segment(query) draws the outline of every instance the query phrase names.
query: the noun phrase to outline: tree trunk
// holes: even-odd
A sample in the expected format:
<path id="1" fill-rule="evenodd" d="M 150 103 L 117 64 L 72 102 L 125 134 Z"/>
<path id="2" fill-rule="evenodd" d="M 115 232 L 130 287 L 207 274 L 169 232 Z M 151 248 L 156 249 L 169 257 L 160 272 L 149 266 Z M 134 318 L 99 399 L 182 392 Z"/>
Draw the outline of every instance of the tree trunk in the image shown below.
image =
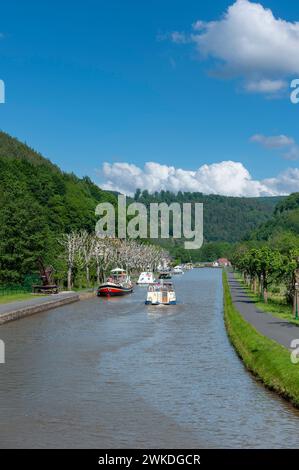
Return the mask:
<path id="1" fill-rule="evenodd" d="M 99 286 L 100 282 L 100 267 L 98 263 L 97 264 L 96 274 L 97 276 L 97 283 Z"/>
<path id="2" fill-rule="evenodd" d="M 268 291 L 265 287 L 264 289 L 264 301 L 267 305 L 268 301 Z"/>
<path id="3" fill-rule="evenodd" d="M 68 269 L 67 283 L 67 287 L 69 291 L 72 290 L 72 269 L 70 266 Z"/>
<path id="4" fill-rule="evenodd" d="M 255 275 L 253 282 L 253 289 L 255 295 L 257 292 L 257 280 Z"/>
<path id="5" fill-rule="evenodd" d="M 262 298 L 263 294 L 263 281 L 261 276 L 259 279 L 259 297 Z"/>
<path id="6" fill-rule="evenodd" d="M 268 286 L 267 281 L 264 276 L 263 281 L 263 287 L 264 301 L 267 305 L 268 302 Z"/>
<path id="7" fill-rule="evenodd" d="M 90 285 L 90 273 L 89 266 L 86 266 L 86 280 L 87 286 L 89 289 Z"/>

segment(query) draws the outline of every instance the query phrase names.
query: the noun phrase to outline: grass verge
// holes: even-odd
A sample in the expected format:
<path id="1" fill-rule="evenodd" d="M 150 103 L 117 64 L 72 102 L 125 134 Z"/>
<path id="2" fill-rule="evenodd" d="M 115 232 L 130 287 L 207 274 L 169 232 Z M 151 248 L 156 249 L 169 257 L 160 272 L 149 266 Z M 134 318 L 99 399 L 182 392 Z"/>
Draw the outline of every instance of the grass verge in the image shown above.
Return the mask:
<path id="1" fill-rule="evenodd" d="M 282 301 L 275 297 L 271 297 L 271 293 L 269 293 L 269 299 L 267 304 L 262 301 L 260 297 L 253 292 L 245 283 L 241 276 L 236 275 L 236 277 L 248 295 L 255 303 L 257 308 L 262 312 L 270 314 L 274 317 L 289 321 L 291 323 L 299 327 L 299 321 L 294 318 L 292 306 L 288 305 Z"/>
<path id="2" fill-rule="evenodd" d="M 230 339 L 238 354 L 243 361 L 245 365 L 257 378 L 263 382 L 265 386 L 274 391 L 291 402 L 295 406 L 299 409 L 299 365 L 292 364 L 289 351 L 277 343 L 262 335 L 253 327 L 245 321 L 233 304 L 226 273 L 223 271 L 224 305 L 224 315 L 226 327 Z"/>
<path id="3" fill-rule="evenodd" d="M 6 295 L 0 296 L 0 304 L 6 304 L 17 301 L 29 300 L 33 298 L 34 296 L 30 293 L 19 293 L 21 294 L 16 294 Z"/>

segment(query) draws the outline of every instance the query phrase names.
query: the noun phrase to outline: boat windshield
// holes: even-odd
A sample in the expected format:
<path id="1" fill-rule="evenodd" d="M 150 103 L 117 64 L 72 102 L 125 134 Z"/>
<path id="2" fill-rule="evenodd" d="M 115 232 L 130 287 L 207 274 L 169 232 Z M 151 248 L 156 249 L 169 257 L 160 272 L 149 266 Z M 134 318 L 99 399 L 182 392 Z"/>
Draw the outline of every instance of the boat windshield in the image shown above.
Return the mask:
<path id="1" fill-rule="evenodd" d="M 156 284 L 152 284 L 148 287 L 148 291 L 151 292 L 159 292 L 163 291 L 165 292 L 169 292 L 174 290 L 173 285 L 169 283 L 164 283 L 162 284 L 158 283 Z"/>
<path id="2" fill-rule="evenodd" d="M 126 280 L 127 278 L 127 276 L 125 272 L 111 272 L 111 273 L 108 279 L 108 282 L 122 282 Z"/>

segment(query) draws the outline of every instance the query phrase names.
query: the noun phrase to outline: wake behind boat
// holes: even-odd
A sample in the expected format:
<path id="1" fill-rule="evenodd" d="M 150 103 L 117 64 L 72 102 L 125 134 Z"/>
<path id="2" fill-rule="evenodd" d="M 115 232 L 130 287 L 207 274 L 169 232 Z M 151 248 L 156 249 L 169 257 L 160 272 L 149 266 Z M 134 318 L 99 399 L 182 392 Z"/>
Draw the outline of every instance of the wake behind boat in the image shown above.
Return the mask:
<path id="1" fill-rule="evenodd" d="M 120 268 L 115 268 L 117 269 L 112 270 L 110 275 L 106 282 L 100 285 L 97 292 L 97 296 L 104 296 L 108 297 L 113 296 L 119 296 L 128 294 L 133 292 L 133 285 L 130 278 L 126 272 L 126 271 Z"/>

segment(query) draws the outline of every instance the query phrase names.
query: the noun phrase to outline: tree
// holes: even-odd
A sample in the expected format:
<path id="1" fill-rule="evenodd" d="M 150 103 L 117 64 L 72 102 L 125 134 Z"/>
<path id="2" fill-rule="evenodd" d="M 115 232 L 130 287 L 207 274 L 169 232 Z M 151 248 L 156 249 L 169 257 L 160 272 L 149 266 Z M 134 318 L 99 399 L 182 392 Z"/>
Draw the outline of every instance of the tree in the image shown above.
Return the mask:
<path id="1" fill-rule="evenodd" d="M 65 253 L 67 261 L 67 286 L 68 290 L 71 290 L 73 286 L 73 272 L 77 256 L 79 255 L 79 251 L 81 247 L 81 239 L 80 234 L 74 232 L 64 235 L 60 241 L 61 245 L 65 248 Z"/>
<path id="2" fill-rule="evenodd" d="M 0 199 L 1 206 L 0 215 L 0 281 L 7 283 L 19 283 L 23 282 L 24 276 L 31 273 L 37 269 L 37 259 L 40 257 L 44 258 L 47 247 L 48 230 L 46 219 L 44 212 L 34 199 L 24 192 L 22 186 L 17 183 L 12 181 L 10 190 L 6 192 L 5 196 Z"/>
<path id="3" fill-rule="evenodd" d="M 263 292 L 264 302 L 267 303 L 268 301 L 268 289 L 271 283 L 277 278 L 278 274 L 282 268 L 283 264 L 283 259 L 281 255 L 278 250 L 272 250 L 266 246 L 256 251 L 255 267 L 258 275 L 261 280 Z"/>
<path id="4" fill-rule="evenodd" d="M 299 248 L 290 250 L 288 254 L 283 258 L 283 264 L 281 272 L 281 278 L 284 282 L 287 288 L 287 300 L 293 303 L 293 312 L 295 316 L 296 310 L 296 290 L 295 286 L 298 281 L 299 259 Z"/>
<path id="5" fill-rule="evenodd" d="M 257 287 L 254 280 L 257 276 L 260 288 L 260 292 L 263 296 L 265 304 L 268 302 L 268 290 L 271 283 L 280 278 L 284 264 L 284 258 L 278 250 L 271 250 L 267 245 L 261 248 L 248 250 L 244 247 L 243 251 L 239 252 L 233 261 L 235 266 L 243 273 L 245 279 L 256 291 Z"/>
<path id="6" fill-rule="evenodd" d="M 79 235 L 80 240 L 79 244 L 83 257 L 86 274 L 86 284 L 88 288 L 90 285 L 90 265 L 92 260 L 94 259 L 96 243 L 97 243 L 97 238 L 93 235 L 90 234 L 86 231 L 82 231 Z"/>

